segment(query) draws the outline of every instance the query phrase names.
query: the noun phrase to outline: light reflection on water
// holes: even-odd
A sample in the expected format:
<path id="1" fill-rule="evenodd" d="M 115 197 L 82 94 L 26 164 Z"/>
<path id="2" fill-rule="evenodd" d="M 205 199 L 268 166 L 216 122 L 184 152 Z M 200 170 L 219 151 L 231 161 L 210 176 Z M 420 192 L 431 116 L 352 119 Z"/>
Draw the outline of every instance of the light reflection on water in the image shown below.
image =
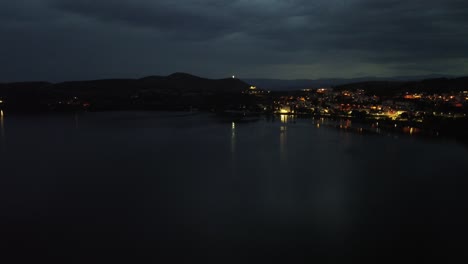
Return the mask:
<path id="1" fill-rule="evenodd" d="M 231 152 L 234 156 L 235 153 L 236 143 L 236 126 L 235 122 L 232 122 L 231 131 Z"/>
<path id="2" fill-rule="evenodd" d="M 162 245 L 181 254 L 270 254 L 274 252 L 295 256 L 308 256 L 318 252 L 333 254 L 351 249 L 359 254 L 379 254 L 383 249 L 417 245 L 419 239 L 428 241 L 429 246 L 453 240 L 452 234 L 467 234 L 465 222 L 461 216 L 467 196 L 464 187 L 467 181 L 460 175 L 467 175 L 468 150 L 452 142 L 427 142 L 411 137 L 399 138 L 357 135 L 330 128 L 325 120 L 296 119 L 286 115 L 275 122 L 239 123 L 218 123 L 216 118 L 204 115 L 180 117 L 150 113 L 87 113 L 82 115 L 23 118 L 8 117 L 8 143 L 11 148 L 0 154 L 1 181 L 0 186 L 0 228 L 3 235 L 0 242 L 7 242 L 23 230 L 29 230 L 45 241 L 44 245 L 60 249 L 74 245 L 78 256 L 89 249 L 140 247 L 143 254 L 154 255 Z M 69 244 L 55 242 L 65 238 Z M 415 223 L 411 230 L 402 229 Z M 0 123 L 4 133 L 3 115 Z"/>
<path id="3" fill-rule="evenodd" d="M 280 128 L 280 151 L 281 161 L 284 162 L 287 160 L 287 138 L 288 128 L 286 125 L 282 125 Z"/>
<path id="4" fill-rule="evenodd" d="M 0 141 L 4 147 L 6 138 L 5 132 L 4 115 L 4 111 L 2 110 L 0 110 Z"/>

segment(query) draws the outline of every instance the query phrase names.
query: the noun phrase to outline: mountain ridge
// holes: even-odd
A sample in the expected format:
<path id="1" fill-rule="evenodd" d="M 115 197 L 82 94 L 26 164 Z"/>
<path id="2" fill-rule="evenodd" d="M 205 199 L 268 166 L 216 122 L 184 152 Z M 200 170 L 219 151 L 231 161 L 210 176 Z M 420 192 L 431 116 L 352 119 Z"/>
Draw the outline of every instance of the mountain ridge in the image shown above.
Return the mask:
<path id="1" fill-rule="evenodd" d="M 280 79 L 258 78 L 247 78 L 243 80 L 260 88 L 274 91 L 295 90 L 311 88 L 313 89 L 322 88 L 328 88 L 347 84 L 364 82 L 375 81 L 419 81 L 428 79 L 447 78 L 457 78 L 457 76 L 444 75 L 440 74 L 429 74 L 431 75 L 411 76 L 378 77 L 368 76 L 369 77 L 346 78 L 330 78 L 308 79 L 294 79 L 290 80 Z"/>
<path id="2" fill-rule="evenodd" d="M 5 101 L 4 106 L 20 109 L 26 109 L 47 108 L 51 105 L 59 104 L 64 101 L 77 100 L 89 102 L 93 105 L 105 108 L 118 108 L 123 109 L 137 106 L 144 107 L 157 105 L 163 107 L 201 105 L 211 104 L 211 97 L 223 95 L 236 95 L 248 89 L 250 85 L 238 79 L 208 79 L 185 73 L 175 73 L 167 76 L 149 76 L 137 79 L 105 79 L 59 82 L 60 83 L 36 82 L 0 83 L 0 98 Z"/>

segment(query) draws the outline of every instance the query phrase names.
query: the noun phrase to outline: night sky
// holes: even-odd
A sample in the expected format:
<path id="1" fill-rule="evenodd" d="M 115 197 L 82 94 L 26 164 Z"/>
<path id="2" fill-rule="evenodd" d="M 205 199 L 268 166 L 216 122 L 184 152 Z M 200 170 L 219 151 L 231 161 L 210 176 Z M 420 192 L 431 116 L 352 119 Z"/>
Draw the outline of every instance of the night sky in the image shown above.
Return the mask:
<path id="1" fill-rule="evenodd" d="M 186 72 L 210 78 L 224 78 L 234 74 L 240 78 L 311 78 L 419 75 L 432 74 L 465 75 L 468 71 L 468 0 L 243 0 L 1 0 L 0 5 L 0 81 L 17 81 L 42 80 L 55 81 L 106 78 L 135 78 L 150 75 L 165 75 L 175 72 Z"/>

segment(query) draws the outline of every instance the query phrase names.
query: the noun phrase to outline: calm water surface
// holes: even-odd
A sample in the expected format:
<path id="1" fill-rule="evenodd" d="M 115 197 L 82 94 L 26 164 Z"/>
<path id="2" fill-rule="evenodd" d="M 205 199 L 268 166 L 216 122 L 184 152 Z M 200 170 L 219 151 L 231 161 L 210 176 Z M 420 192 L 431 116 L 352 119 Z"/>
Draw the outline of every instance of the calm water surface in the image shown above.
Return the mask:
<path id="1" fill-rule="evenodd" d="M 185 261 L 191 263 L 201 259 L 225 263 L 256 263 L 274 260 L 297 263 L 314 260 L 325 263 L 358 261 L 371 258 L 378 262 L 407 254 L 416 260 L 435 257 L 458 257 L 467 251 L 467 206 L 468 148 L 451 141 L 429 141 L 409 136 L 359 135 L 321 126 L 311 119 L 266 119 L 251 123 L 221 122 L 210 114 L 184 115 L 179 113 L 119 112 L 40 116 L 2 115 L 0 125 L 0 236 L 1 250 L 18 262 L 37 260 L 64 263 L 107 263 L 119 260 L 136 263 Z"/>

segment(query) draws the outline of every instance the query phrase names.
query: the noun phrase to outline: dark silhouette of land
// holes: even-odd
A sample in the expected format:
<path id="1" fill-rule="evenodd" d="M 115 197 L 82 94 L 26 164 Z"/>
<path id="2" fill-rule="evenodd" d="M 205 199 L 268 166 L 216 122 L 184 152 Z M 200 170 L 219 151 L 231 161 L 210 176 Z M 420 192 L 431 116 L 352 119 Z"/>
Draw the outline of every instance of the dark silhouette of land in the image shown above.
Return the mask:
<path id="1" fill-rule="evenodd" d="M 151 76 L 139 79 L 112 79 L 55 83 L 43 82 L 32 82 L 6 83 L 0 84 L 0 97 L 3 101 L 3 108 L 13 111 L 75 110 L 85 107 L 91 110 L 123 110 L 127 109 L 172 110 L 187 109 L 191 107 L 202 108 L 211 108 L 221 104 L 230 104 L 224 99 L 229 97 L 231 101 L 241 100 L 242 91 L 248 90 L 249 85 L 238 79 L 231 78 L 216 80 L 207 79 L 184 73 L 175 73 L 168 76 Z"/>
<path id="2" fill-rule="evenodd" d="M 342 78 L 332 78 L 310 79 L 296 79 L 292 80 L 274 79 L 243 79 L 247 82 L 260 88 L 275 91 L 290 91 L 311 88 L 316 89 L 326 87 L 335 87 L 343 85 L 370 82 L 398 82 L 402 83 L 411 82 L 417 82 L 423 80 L 442 78 L 455 78 L 457 77 L 437 74 L 431 74 L 433 75 L 413 76 L 380 77 Z"/>
<path id="3" fill-rule="evenodd" d="M 127 110 L 131 109 L 146 110 L 184 110 L 193 108 L 204 109 L 222 109 L 235 108 L 243 104 L 251 105 L 259 102 L 264 104 L 273 100 L 267 100 L 258 94 L 254 95 L 246 93 L 251 85 L 239 79 L 231 78 L 214 80 L 199 77 L 184 73 L 175 73 L 168 76 L 151 76 L 139 79 L 110 79 L 83 81 L 74 81 L 57 83 L 43 82 L 0 83 L 0 98 L 3 102 L 2 108 L 13 111 L 76 110 L 84 107 L 90 110 Z M 420 81 L 373 81 L 357 82 L 335 86 L 335 90 L 353 90 L 364 89 L 367 94 L 390 97 L 400 93 L 407 92 L 444 93 L 450 92 L 468 90 L 468 77 L 454 79 L 444 78 L 429 79 Z M 280 96 L 281 92 L 273 92 L 269 97 Z M 313 83 L 308 87 L 314 87 Z"/>
<path id="4" fill-rule="evenodd" d="M 468 126 L 468 77 L 456 78 L 439 78 L 416 81 L 369 81 L 346 84 L 330 87 L 326 92 L 314 89 L 279 91 L 269 91 L 255 87 L 237 78 L 229 78 L 213 80 L 199 77 L 185 73 L 175 73 L 168 76 L 153 76 L 137 79 L 112 79 L 63 82 L 59 83 L 41 82 L 0 83 L 0 109 L 10 112 L 79 111 L 152 110 L 187 111 L 197 110 L 224 113 L 228 113 L 228 120 L 248 120 L 249 115 L 270 114 L 294 114 L 356 119 L 368 122 L 377 120 L 382 124 L 386 123 L 390 126 L 394 126 L 396 121 L 401 123 L 398 127 L 409 125 L 416 128 L 424 128 L 439 132 L 443 131 L 466 139 L 464 132 Z"/>
<path id="5" fill-rule="evenodd" d="M 390 96 L 405 92 L 416 93 L 429 93 L 438 94 L 468 90 L 468 77 L 463 77 L 459 78 L 455 78 L 451 79 L 447 78 L 443 78 L 427 79 L 419 81 L 372 81 L 353 83 L 338 86 L 334 89 L 345 90 L 354 90 L 361 89 L 365 90 L 367 94 L 386 96 Z"/>

